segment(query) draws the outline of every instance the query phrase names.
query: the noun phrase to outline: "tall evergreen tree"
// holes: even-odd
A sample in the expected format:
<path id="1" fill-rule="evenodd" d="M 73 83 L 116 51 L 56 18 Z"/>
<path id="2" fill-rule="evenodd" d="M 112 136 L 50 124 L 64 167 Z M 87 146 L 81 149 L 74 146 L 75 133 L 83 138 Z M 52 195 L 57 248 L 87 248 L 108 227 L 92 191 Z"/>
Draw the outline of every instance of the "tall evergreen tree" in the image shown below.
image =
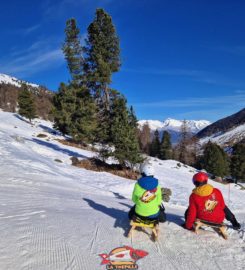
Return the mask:
<path id="1" fill-rule="evenodd" d="M 73 83 L 79 84 L 81 81 L 83 74 L 83 67 L 84 63 L 83 56 L 83 51 L 82 47 L 80 43 L 80 31 L 78 27 L 77 28 L 77 24 L 76 19 L 72 18 L 68 20 L 67 19 L 65 31 L 66 36 L 65 41 L 62 48 L 66 59 L 68 68 L 73 81 Z"/>
<path id="2" fill-rule="evenodd" d="M 109 107 L 109 90 L 108 86 L 111 82 L 111 77 L 113 73 L 118 71 L 120 66 L 120 56 L 119 39 L 116 33 L 116 30 L 113 24 L 111 16 L 102 9 L 97 9 L 95 18 L 93 22 L 89 25 L 88 30 L 85 49 L 86 55 L 86 66 L 87 70 L 88 78 L 94 91 L 100 96 L 102 95 L 105 99 L 104 101 Z"/>
<path id="3" fill-rule="evenodd" d="M 69 85 L 61 84 L 58 92 L 54 97 L 54 117 L 55 127 L 59 129 L 64 134 L 71 135 L 76 142 L 82 142 L 86 143 L 94 141 L 94 131 L 96 127 L 96 106 L 93 98 L 90 93 L 84 71 L 84 66 L 83 51 L 80 42 L 80 37 L 79 35 L 80 31 L 77 26 L 75 19 L 71 18 L 66 23 L 65 33 L 66 35 L 65 41 L 62 49 L 65 57 L 72 80 Z"/>
<path id="4" fill-rule="evenodd" d="M 54 128 L 58 129 L 62 134 L 66 134 L 71 135 L 71 130 L 72 115 L 75 111 L 76 107 L 76 89 L 64 83 L 61 83 L 58 92 L 55 94 L 53 99 L 54 109 L 53 116 L 54 114 Z"/>
<path id="5" fill-rule="evenodd" d="M 111 78 L 113 73 L 118 71 L 120 67 L 120 56 L 119 39 L 116 33 L 116 30 L 113 24 L 111 16 L 102 9 L 97 9 L 94 21 L 89 25 L 87 34 L 86 45 L 84 46 L 85 56 L 85 73 L 90 90 L 94 93 L 98 107 L 98 134 L 101 134 L 100 138 L 102 143 L 110 140 L 110 138 L 105 136 L 110 136 L 110 132 L 108 132 L 108 123 L 110 115 L 111 95 L 113 95 L 109 86 L 111 82 Z"/>
<path id="6" fill-rule="evenodd" d="M 236 180 L 238 180 L 242 182 L 245 182 L 245 144 L 243 143 L 237 143 L 233 148 L 230 167 L 231 167 L 231 172 L 232 176 L 236 178 Z"/>
<path id="7" fill-rule="evenodd" d="M 159 154 L 159 158 L 163 160 L 172 159 L 173 155 L 172 152 L 171 137 L 168 131 L 164 131 L 163 134 L 160 146 Z"/>
<path id="8" fill-rule="evenodd" d="M 203 158 L 203 168 L 210 173 L 214 174 L 214 175 L 223 177 L 224 176 L 229 174 L 229 166 L 228 159 L 227 155 L 221 147 L 216 144 L 209 141 L 205 147 L 204 149 Z"/>
<path id="9" fill-rule="evenodd" d="M 150 155 L 154 157 L 159 157 L 160 145 L 159 131 L 157 129 L 154 133 L 154 135 L 150 148 Z"/>
<path id="10" fill-rule="evenodd" d="M 36 110 L 34 100 L 31 93 L 28 89 L 28 87 L 25 83 L 23 86 L 23 90 L 20 90 L 19 93 L 18 97 L 19 113 L 22 116 L 26 118 L 30 121 L 36 117 Z"/>
<path id="11" fill-rule="evenodd" d="M 82 141 L 83 143 L 87 143 L 94 142 L 95 138 L 95 132 L 97 124 L 96 117 L 96 105 L 93 98 L 90 93 L 86 86 L 82 86 L 76 89 L 75 104 L 75 109 L 71 116 L 70 134 L 76 142 L 78 142 Z"/>

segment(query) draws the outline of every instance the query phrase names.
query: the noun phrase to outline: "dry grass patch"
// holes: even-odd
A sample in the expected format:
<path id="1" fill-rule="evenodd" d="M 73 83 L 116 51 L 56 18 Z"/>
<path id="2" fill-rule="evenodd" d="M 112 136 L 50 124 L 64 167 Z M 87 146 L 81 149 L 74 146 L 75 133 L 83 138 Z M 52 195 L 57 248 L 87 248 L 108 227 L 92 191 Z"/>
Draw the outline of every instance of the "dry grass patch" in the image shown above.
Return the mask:
<path id="1" fill-rule="evenodd" d="M 98 159 L 94 158 L 89 159 L 79 160 L 75 157 L 73 157 L 71 158 L 72 162 L 72 165 L 89 170 L 101 172 L 107 172 L 115 175 L 133 180 L 137 180 L 139 177 L 139 173 L 131 170 L 132 169 L 127 168 L 123 168 L 121 165 L 115 164 L 108 164 Z"/>
<path id="2" fill-rule="evenodd" d="M 98 150 L 91 146 L 87 145 L 83 143 L 79 143 L 72 141 L 74 140 L 69 140 L 57 139 L 57 141 L 64 145 L 70 146 L 78 148 L 85 150 L 96 152 L 98 151 Z"/>

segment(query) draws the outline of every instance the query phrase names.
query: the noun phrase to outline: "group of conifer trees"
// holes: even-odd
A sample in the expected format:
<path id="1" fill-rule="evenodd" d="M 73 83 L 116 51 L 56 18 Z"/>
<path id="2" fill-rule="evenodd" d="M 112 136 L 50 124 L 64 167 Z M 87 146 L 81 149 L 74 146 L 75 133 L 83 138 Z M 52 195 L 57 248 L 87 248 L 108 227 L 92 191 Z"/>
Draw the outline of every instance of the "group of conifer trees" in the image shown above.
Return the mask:
<path id="1" fill-rule="evenodd" d="M 157 129 L 154 133 L 154 135 L 151 143 L 149 149 L 149 154 L 154 157 L 158 157 L 160 159 L 164 160 L 171 159 L 173 158 L 173 154 L 171 141 L 171 137 L 168 131 L 164 131 L 162 137 L 160 141 L 160 139 L 158 130 Z"/>
<path id="2" fill-rule="evenodd" d="M 179 139 L 177 144 L 173 146 L 171 142 L 171 136 L 169 132 L 164 130 L 161 137 L 158 130 L 155 130 L 153 137 L 149 127 L 146 123 L 143 127 L 138 136 L 139 138 L 141 150 L 146 153 L 153 157 L 156 157 L 163 160 L 170 159 L 174 159 L 186 164 L 193 165 L 195 164 L 196 154 L 196 140 L 188 129 L 187 123 L 184 119 L 181 129 Z"/>
<path id="3" fill-rule="evenodd" d="M 172 159 L 179 161 L 185 164 L 190 165 L 199 169 L 204 169 L 209 173 L 219 177 L 232 176 L 234 179 L 245 182 L 245 144 L 241 142 L 235 145 L 228 153 L 221 147 L 217 144 L 210 141 L 202 147 L 198 142 L 198 140 L 189 130 L 187 126 L 187 122 L 183 120 L 183 122 L 178 143 L 174 145 L 171 144 L 171 135 L 166 131 L 164 131 L 161 138 L 158 130 L 156 130 L 152 136 L 149 126 L 146 124 L 139 133 L 139 138 L 141 150 L 152 157 L 156 157 L 163 160 Z"/>
<path id="4" fill-rule="evenodd" d="M 232 176 L 236 180 L 240 181 L 245 182 L 245 144 L 241 142 L 234 145 L 232 149 L 230 155 L 221 147 L 217 144 L 210 141 L 205 145 L 203 153 L 199 158 L 199 162 L 198 166 L 205 169 L 208 172 L 214 175 L 223 177 L 226 176 Z"/>
<path id="5" fill-rule="evenodd" d="M 137 137 L 137 120 L 132 107 L 128 109 L 126 99 L 120 92 L 110 87 L 112 80 L 112 74 L 119 71 L 121 63 L 119 41 L 112 19 L 103 9 L 97 9 L 95 18 L 87 29 L 87 33 L 84 46 L 81 43 L 80 31 L 74 18 L 67 20 L 65 31 L 65 41 L 62 48 L 67 64 L 71 79 L 69 83 L 61 83 L 58 91 L 54 98 L 54 117 L 55 127 L 63 133 L 71 136 L 74 141 L 86 144 L 91 143 L 98 143 L 101 145 L 100 156 L 104 159 L 111 156 L 115 157 L 122 166 L 133 165 L 142 160 L 140 153 Z"/>

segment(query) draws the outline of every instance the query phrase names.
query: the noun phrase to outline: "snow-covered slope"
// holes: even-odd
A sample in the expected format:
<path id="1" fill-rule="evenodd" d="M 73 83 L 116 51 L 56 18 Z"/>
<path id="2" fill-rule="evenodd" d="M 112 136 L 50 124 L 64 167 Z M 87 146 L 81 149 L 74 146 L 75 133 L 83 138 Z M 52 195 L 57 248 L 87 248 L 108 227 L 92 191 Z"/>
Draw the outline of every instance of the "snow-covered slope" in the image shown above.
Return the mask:
<path id="1" fill-rule="evenodd" d="M 204 144 L 210 141 L 214 142 L 222 146 L 231 146 L 238 142 L 243 141 L 241 140 L 245 139 L 245 124 L 243 124 L 228 131 L 224 133 L 220 132 L 211 136 L 203 137 L 205 138 L 200 139 L 200 144 Z"/>
<path id="2" fill-rule="evenodd" d="M 231 147 L 236 143 L 245 140 L 245 108 L 242 108 L 241 110 L 231 115 L 221 119 L 215 122 L 203 129 L 195 135 L 200 139 L 200 143 L 205 143 L 210 140 L 221 145 L 222 146 L 227 146 Z"/>
<path id="3" fill-rule="evenodd" d="M 141 130 L 145 124 L 149 124 L 148 125 L 152 133 L 156 130 L 158 130 L 161 136 L 162 132 L 166 130 L 170 133 L 172 141 L 172 143 L 176 143 L 178 141 L 182 125 L 184 120 L 177 120 L 169 118 L 162 122 L 157 120 L 142 120 L 138 121 L 138 125 Z M 195 134 L 207 126 L 211 124 L 212 123 L 206 120 L 198 120 L 200 121 L 194 120 L 186 120 L 187 126 L 189 130 L 192 134 Z"/>
<path id="4" fill-rule="evenodd" d="M 151 159 L 154 165 L 157 176 L 162 186 L 171 188 L 173 194 L 169 203 L 165 203 L 168 221 L 160 226 L 160 237 L 158 243 L 153 243 L 145 233 L 136 231 L 132 239 L 124 237 L 129 228 L 127 213 L 132 204 L 131 195 L 135 182 L 106 173 L 89 171 L 71 166 L 70 156 L 76 156 L 81 159 L 90 157 L 96 154 L 91 152 L 62 145 L 55 140 L 58 136 L 51 134 L 52 126 L 49 122 L 36 120 L 33 126 L 23 121 L 16 115 L 0 111 L 0 226 L 1 230 L 0 253 L 0 269 L 35 269 L 56 270 L 67 269 L 89 270 L 106 269 L 106 265 L 100 265 L 101 261 L 99 254 L 108 253 L 115 248 L 125 245 L 144 250 L 149 253 L 146 257 L 136 262 L 140 269 L 196 270 L 233 269 L 239 270 L 244 269 L 245 250 L 245 238 L 244 231 L 238 232 L 228 228 L 229 238 L 226 242 L 214 232 L 202 231 L 199 236 L 183 229 L 180 225 L 183 221 L 184 212 L 188 203 L 188 197 L 193 187 L 191 179 L 194 172 L 193 168 L 184 166 L 178 167 L 175 161 L 161 161 L 157 159 Z M 244 206 L 245 192 L 233 185 L 225 186 L 209 181 L 222 190 L 227 204 L 234 210 L 244 229 L 245 225 L 245 213 Z M 46 134 L 48 137 L 42 139 L 36 136 L 40 133 Z"/>
<path id="5" fill-rule="evenodd" d="M 36 84 L 34 84 L 23 81 L 11 76 L 5 74 L 1 74 L 0 72 L 0 84 L 2 83 L 6 84 L 10 84 L 18 87 L 21 87 L 21 84 L 26 83 L 26 84 L 36 88 L 40 87 Z"/>

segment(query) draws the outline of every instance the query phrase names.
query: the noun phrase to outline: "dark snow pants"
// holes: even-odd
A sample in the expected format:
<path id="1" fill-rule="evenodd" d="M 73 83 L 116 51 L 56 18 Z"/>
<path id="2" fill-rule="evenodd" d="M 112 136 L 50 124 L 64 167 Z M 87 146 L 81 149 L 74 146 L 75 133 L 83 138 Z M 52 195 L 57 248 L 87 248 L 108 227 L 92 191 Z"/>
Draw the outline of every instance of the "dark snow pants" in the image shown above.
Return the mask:
<path id="1" fill-rule="evenodd" d="M 166 216 L 165 209 L 163 205 L 163 203 L 160 207 L 160 212 L 158 218 L 157 216 L 158 221 L 163 223 L 164 222 L 166 221 Z M 128 218 L 131 220 L 133 219 L 133 215 L 134 217 L 135 215 L 143 219 L 149 219 L 149 218 L 141 216 L 135 213 L 135 204 L 130 210 L 128 214 Z"/>

